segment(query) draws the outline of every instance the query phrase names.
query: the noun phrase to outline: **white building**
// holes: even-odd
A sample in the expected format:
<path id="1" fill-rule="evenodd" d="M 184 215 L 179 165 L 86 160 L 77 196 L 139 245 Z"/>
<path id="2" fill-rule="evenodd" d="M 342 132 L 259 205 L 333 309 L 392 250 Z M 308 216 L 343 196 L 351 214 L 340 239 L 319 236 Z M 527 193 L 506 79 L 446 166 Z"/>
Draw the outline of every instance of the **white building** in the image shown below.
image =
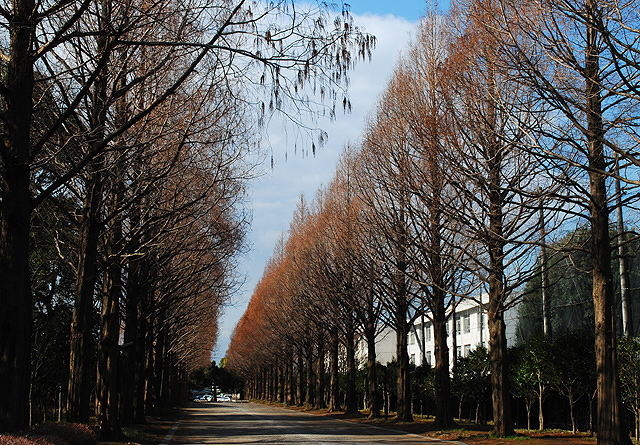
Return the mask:
<path id="1" fill-rule="evenodd" d="M 458 303 L 455 309 L 455 319 L 451 315 L 447 323 L 447 343 L 449 347 L 449 354 L 452 366 L 454 354 L 453 346 L 454 340 L 453 333 L 455 333 L 456 348 L 455 353 L 458 357 L 463 357 L 478 346 L 483 345 L 488 348 L 489 334 L 487 322 L 486 305 L 488 301 L 488 295 L 483 295 L 480 300 L 465 299 Z M 435 361 L 434 350 L 434 334 L 432 324 L 426 315 L 415 321 L 408 338 L 408 353 L 411 362 L 418 366 L 422 364 L 423 355 L 428 365 L 433 365 Z M 385 365 L 396 357 L 396 335 L 392 329 L 386 327 L 378 337 L 376 347 L 377 361 Z M 516 336 L 517 320 L 517 306 L 508 310 L 505 314 L 506 335 L 508 347 L 514 345 Z M 366 362 L 366 345 L 360 344 L 358 357 L 362 362 Z"/>
<path id="2" fill-rule="evenodd" d="M 396 336 L 395 331 L 389 328 L 385 328 L 376 338 L 376 361 L 385 365 L 395 359 L 396 353 Z M 367 359 L 367 349 L 366 344 L 363 340 L 359 345 L 358 351 L 359 355 L 358 359 L 360 363 L 366 363 Z"/>

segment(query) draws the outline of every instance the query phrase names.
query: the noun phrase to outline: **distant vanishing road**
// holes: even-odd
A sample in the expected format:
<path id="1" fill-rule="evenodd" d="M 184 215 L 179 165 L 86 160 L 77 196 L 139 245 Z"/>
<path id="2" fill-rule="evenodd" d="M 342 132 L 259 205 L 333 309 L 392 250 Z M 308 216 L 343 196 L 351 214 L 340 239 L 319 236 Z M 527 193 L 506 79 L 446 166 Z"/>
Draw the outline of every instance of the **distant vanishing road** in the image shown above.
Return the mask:
<path id="1" fill-rule="evenodd" d="M 428 439 L 418 436 L 364 424 L 358 424 L 275 407 L 251 403 L 201 403 L 186 409 L 181 420 L 164 440 L 162 444 L 385 444 L 433 444 L 450 445 L 456 443 Z"/>

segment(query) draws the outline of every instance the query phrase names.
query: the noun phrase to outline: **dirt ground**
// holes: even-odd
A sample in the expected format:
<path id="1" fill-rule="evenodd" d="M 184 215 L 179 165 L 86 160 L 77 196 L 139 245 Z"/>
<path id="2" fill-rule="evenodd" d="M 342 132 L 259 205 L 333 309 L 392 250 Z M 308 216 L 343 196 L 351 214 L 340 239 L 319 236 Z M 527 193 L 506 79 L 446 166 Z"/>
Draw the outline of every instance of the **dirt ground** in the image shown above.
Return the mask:
<path id="1" fill-rule="evenodd" d="M 347 415 L 343 412 L 328 413 L 324 410 L 310 410 L 303 407 L 288 407 L 286 408 L 322 416 L 328 416 L 353 422 L 374 424 L 382 427 L 389 428 L 440 439 L 461 441 L 471 445 L 501 445 L 520 444 L 524 442 L 528 445 L 592 445 L 596 444 L 596 439 L 588 433 L 578 433 L 574 435 L 571 431 L 555 430 L 536 431 L 516 430 L 516 436 L 506 438 L 499 438 L 491 437 L 489 425 L 483 427 L 474 424 L 464 423 L 459 424 L 455 429 L 441 430 L 435 428 L 431 419 L 422 419 L 417 415 L 415 422 L 397 422 L 390 418 L 369 420 L 364 414 L 354 415 Z"/>
<path id="2" fill-rule="evenodd" d="M 550 445 L 554 444 L 575 445 L 593 445 L 597 442 L 595 438 L 586 433 L 582 433 L 574 434 L 570 431 L 538 431 L 516 430 L 516 436 L 503 439 L 490 436 L 490 431 L 485 431 L 469 426 L 455 430 L 443 431 L 420 431 L 420 427 L 411 427 L 406 429 L 406 431 L 413 432 L 440 439 L 451 440 L 458 440 L 466 443 L 470 445 L 504 445 L 525 442 L 529 445 Z"/>

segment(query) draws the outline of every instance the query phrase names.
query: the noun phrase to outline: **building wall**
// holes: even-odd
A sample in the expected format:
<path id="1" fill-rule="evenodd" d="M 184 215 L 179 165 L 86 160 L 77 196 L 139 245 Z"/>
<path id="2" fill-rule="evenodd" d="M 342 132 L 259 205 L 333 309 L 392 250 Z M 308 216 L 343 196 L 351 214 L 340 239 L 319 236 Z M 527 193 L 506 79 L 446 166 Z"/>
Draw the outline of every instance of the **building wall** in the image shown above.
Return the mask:
<path id="1" fill-rule="evenodd" d="M 395 331 L 387 327 L 380 332 L 376 338 L 376 361 L 384 365 L 394 360 L 396 355 L 396 338 Z M 356 358 L 360 366 L 367 364 L 367 347 L 365 339 L 361 339 L 357 344 L 356 353 Z"/>
<path id="2" fill-rule="evenodd" d="M 453 364 L 453 333 L 455 330 L 457 347 L 455 352 L 458 357 L 465 356 L 479 345 L 483 345 L 488 348 L 489 336 L 486 309 L 482 307 L 488 302 L 488 297 L 484 294 L 481 301 L 464 300 L 456 306 L 455 320 L 451 317 L 447 324 L 448 335 L 447 340 L 451 364 Z M 422 339 L 426 336 L 425 349 L 425 361 L 432 366 L 435 364 L 433 332 L 433 327 L 427 316 L 416 319 L 408 339 L 408 353 L 411 361 L 417 366 L 421 365 L 423 356 L 421 347 Z M 390 362 L 395 358 L 395 348 L 396 338 L 395 331 L 389 328 L 385 328 L 378 338 L 376 346 L 377 361 L 383 364 Z M 508 346 L 513 346 L 516 340 L 517 316 L 517 306 L 505 312 L 506 337 Z M 366 362 L 366 344 L 360 341 L 358 355 L 361 363 Z"/>
<path id="3" fill-rule="evenodd" d="M 488 295 L 482 295 L 481 300 L 475 301 L 469 299 L 461 301 L 455 309 L 455 320 L 452 315 L 447 323 L 447 343 L 449 347 L 450 365 L 453 365 L 454 353 L 459 357 L 466 357 L 469 352 L 482 345 L 488 348 L 489 344 L 489 335 L 486 308 L 482 307 L 488 303 Z M 421 343 L 423 336 L 426 337 L 425 348 L 425 357 L 427 364 L 435 365 L 433 330 L 432 324 L 425 320 L 424 326 L 420 317 L 414 324 L 414 328 L 409 336 L 408 349 L 410 360 L 417 365 L 422 365 L 422 358 Z M 517 308 L 515 307 L 505 313 L 506 336 L 508 346 L 515 345 L 517 322 Z M 456 351 L 453 350 L 454 332 L 456 337 Z"/>

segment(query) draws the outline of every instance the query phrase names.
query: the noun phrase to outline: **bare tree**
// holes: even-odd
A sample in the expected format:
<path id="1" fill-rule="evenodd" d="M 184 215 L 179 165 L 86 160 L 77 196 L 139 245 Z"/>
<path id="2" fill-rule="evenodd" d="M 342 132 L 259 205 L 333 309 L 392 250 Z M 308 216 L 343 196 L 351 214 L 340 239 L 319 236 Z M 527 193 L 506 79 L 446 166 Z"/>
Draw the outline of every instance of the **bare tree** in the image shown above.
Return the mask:
<path id="1" fill-rule="evenodd" d="M 2 337 L 0 372 L 2 401 L 7 401 L 0 410 L 0 429 L 11 430 L 25 426 L 27 419 L 28 360 L 31 298 L 28 263 L 28 237 L 32 209 L 82 172 L 90 172 L 88 187 L 95 198 L 89 200 L 85 219 L 99 220 L 98 196 L 103 185 L 99 173 L 104 166 L 104 155 L 119 137 L 143 119 L 185 85 L 195 80 L 198 67 L 215 68 L 220 78 L 260 81 L 259 66 L 264 70 L 263 83 L 272 92 L 272 109 L 281 109 L 297 97 L 297 88 L 314 78 L 327 91 L 343 82 L 356 52 L 364 57 L 373 41 L 368 37 L 363 38 L 345 13 L 331 26 L 321 8 L 299 10 L 289 1 L 279 1 L 254 12 L 244 1 L 220 2 L 203 9 L 199 4 L 182 4 L 179 13 L 172 2 L 162 2 L 149 9 L 147 5 L 105 1 L 97 4 L 87 1 L 77 3 L 65 1 L 43 4 L 20 0 L 1 6 L 3 41 L 7 42 L 7 77 L 3 76 L 2 175 L 2 220 L 0 257 L 3 306 L 13 314 L 0 319 L 3 331 L 11 333 Z M 75 325 L 81 333 L 87 325 L 85 311 L 93 292 L 95 224 L 83 224 L 88 252 L 79 269 L 82 275 Z M 109 109 L 119 98 L 145 85 L 164 85 L 151 96 L 140 101 L 136 110 L 126 121 L 107 127 L 105 120 Z M 34 134 L 34 112 L 41 100 L 37 92 L 39 83 L 45 85 L 57 102 L 56 118 L 49 126 Z M 118 62 L 135 59 L 145 52 L 154 52 L 154 61 L 139 71 L 128 71 L 123 85 L 108 80 L 109 71 L 128 64 L 112 65 L 115 55 L 125 55 Z M 35 191 L 31 175 L 40 162 L 46 161 L 68 166 Z M 52 147 L 52 136 L 73 125 L 79 133 L 57 147 Z M 71 391 L 78 396 L 77 415 L 84 418 L 86 394 L 83 385 L 74 386 Z M 79 334 L 75 356 L 86 354 L 86 343 Z M 74 153 L 69 147 L 79 140 L 84 148 Z M 73 360 L 78 373 L 87 375 L 79 361 Z M 177 59 L 185 63 L 177 67 L 173 64 Z M 286 72 L 296 73 L 292 78 L 285 77 Z"/>
<path id="2" fill-rule="evenodd" d="M 339 305 L 352 314 L 355 319 L 358 336 L 365 340 L 367 351 L 367 388 L 366 395 L 370 418 L 378 417 L 380 413 L 379 403 L 376 349 L 376 340 L 384 327 L 381 321 L 383 306 L 380 301 L 379 290 L 375 283 L 379 273 L 370 244 L 370 231 L 361 215 L 367 211 L 358 193 L 357 184 L 358 165 L 360 153 L 353 147 L 346 147 L 327 195 L 323 216 L 327 219 L 325 234 L 334 252 L 335 261 L 343 272 L 329 277 L 329 282 L 335 283 L 342 282 L 346 284 L 341 292 L 336 293 Z M 342 276 L 343 280 L 336 280 L 338 275 Z M 345 337 L 353 332 L 344 332 Z M 346 318 L 350 321 L 350 315 L 346 314 Z"/>
<path id="3" fill-rule="evenodd" d="M 530 95 L 526 89 L 511 81 L 510 73 L 499 69 L 497 53 L 486 30 L 479 25 L 492 13 L 472 5 L 463 12 L 460 22 L 463 30 L 453 44 L 448 62 L 455 82 L 450 82 L 453 131 L 447 169 L 450 173 L 447 179 L 463 204 L 456 202 L 444 210 L 462 225 L 461 237 L 468 239 L 463 266 L 475 275 L 479 293 L 488 292 L 488 315 L 494 430 L 499 436 L 514 433 L 510 415 L 506 359 L 505 312 L 519 300 L 521 286 L 536 274 L 532 252 L 537 241 L 538 221 L 537 191 L 549 178 L 527 149 L 533 142 L 514 117 L 520 115 L 520 105 L 526 103 Z"/>
<path id="4" fill-rule="evenodd" d="M 407 273 L 416 284 L 416 295 L 419 302 L 416 312 L 431 322 L 434 328 L 436 411 L 436 423 L 443 426 L 450 425 L 452 421 L 452 412 L 448 405 L 450 397 L 449 366 L 449 352 L 447 341 L 446 323 L 455 313 L 455 308 L 464 290 L 466 271 L 462 265 L 466 242 L 460 235 L 461 221 L 446 211 L 446 207 L 463 204 L 456 195 L 457 191 L 447 181 L 447 159 L 452 131 L 449 103 L 447 60 L 448 42 L 451 34 L 440 17 L 432 13 L 423 21 L 419 37 L 397 73 L 393 91 L 395 96 L 393 111 L 405 122 L 408 140 L 406 150 L 410 153 L 404 173 L 411 195 L 407 209 L 410 223 L 410 266 Z"/>
<path id="5" fill-rule="evenodd" d="M 360 219 L 369 232 L 371 250 L 379 267 L 375 285 L 379 287 L 378 294 L 384 309 L 384 322 L 396 331 L 396 355 L 398 362 L 397 390 L 398 398 L 398 419 L 405 421 L 412 420 L 408 354 L 407 349 L 408 335 L 414 320 L 420 314 L 415 310 L 418 305 L 415 290 L 416 283 L 411 280 L 409 274 L 410 260 L 411 227 L 409 211 L 411 192 L 407 169 L 411 168 L 407 123 L 393 111 L 396 104 L 395 87 L 398 81 L 397 76 L 392 81 L 380 103 L 377 116 L 366 133 L 356 177 L 358 181 L 358 193 L 365 207 L 361 213 Z"/>
<path id="6" fill-rule="evenodd" d="M 607 188 L 607 178 L 615 176 L 633 186 L 634 181 L 621 176 L 619 170 L 614 168 L 613 153 L 633 164 L 638 143 L 624 135 L 637 122 L 633 93 L 629 94 L 628 75 L 633 72 L 620 66 L 630 67 L 614 42 L 631 31 L 619 26 L 619 22 L 609 20 L 610 15 L 621 17 L 631 5 L 588 0 L 584 2 L 545 2 L 522 10 L 521 2 L 502 1 L 497 3 L 496 23 L 506 65 L 516 72 L 518 81 L 535 92 L 538 99 L 537 110 L 546 112 L 547 119 L 540 125 L 527 128 L 545 137 L 545 142 L 535 147 L 536 154 L 547 160 L 547 165 L 564 165 L 573 169 L 573 174 L 568 182 L 565 210 L 589 221 L 591 269 L 596 338 L 595 342 L 598 386 L 598 443 L 630 444 L 621 410 L 616 358 L 616 333 L 614 313 L 614 295 L 611 266 L 612 252 L 611 236 L 609 232 L 610 213 L 615 206 L 610 200 Z"/>

